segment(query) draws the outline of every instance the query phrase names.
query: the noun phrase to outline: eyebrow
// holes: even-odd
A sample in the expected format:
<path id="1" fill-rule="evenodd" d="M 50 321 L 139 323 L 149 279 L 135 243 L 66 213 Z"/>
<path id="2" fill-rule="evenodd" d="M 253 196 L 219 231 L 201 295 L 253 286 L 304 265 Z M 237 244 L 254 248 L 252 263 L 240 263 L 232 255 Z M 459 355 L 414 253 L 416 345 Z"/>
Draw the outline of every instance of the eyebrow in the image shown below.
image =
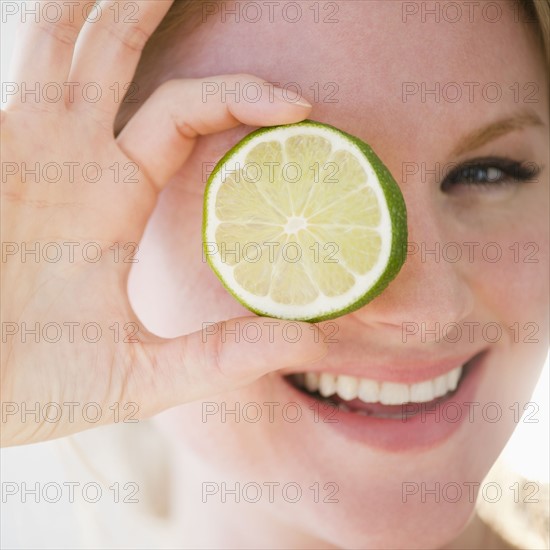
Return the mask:
<path id="1" fill-rule="evenodd" d="M 459 156 L 469 151 L 476 149 L 489 142 L 499 137 L 512 131 L 534 126 L 544 126 L 544 124 L 537 114 L 531 111 L 523 111 L 513 116 L 499 120 L 479 129 L 475 130 L 461 139 L 458 145 L 453 152 L 453 156 Z"/>

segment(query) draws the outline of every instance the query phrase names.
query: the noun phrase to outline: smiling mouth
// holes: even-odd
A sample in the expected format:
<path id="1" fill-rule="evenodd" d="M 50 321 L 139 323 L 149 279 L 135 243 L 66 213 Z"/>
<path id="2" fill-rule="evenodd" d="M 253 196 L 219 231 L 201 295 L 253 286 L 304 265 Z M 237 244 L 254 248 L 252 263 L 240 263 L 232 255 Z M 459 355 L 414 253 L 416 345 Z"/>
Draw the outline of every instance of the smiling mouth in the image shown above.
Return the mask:
<path id="1" fill-rule="evenodd" d="M 471 369 L 476 356 L 469 361 L 439 376 L 412 384 L 379 381 L 371 379 L 325 372 L 311 372 L 294 374 L 284 377 L 293 387 L 315 399 L 346 413 L 354 413 L 359 415 L 386 418 L 402 419 L 406 416 L 413 416 L 442 402 L 446 401 L 454 395 Z"/>

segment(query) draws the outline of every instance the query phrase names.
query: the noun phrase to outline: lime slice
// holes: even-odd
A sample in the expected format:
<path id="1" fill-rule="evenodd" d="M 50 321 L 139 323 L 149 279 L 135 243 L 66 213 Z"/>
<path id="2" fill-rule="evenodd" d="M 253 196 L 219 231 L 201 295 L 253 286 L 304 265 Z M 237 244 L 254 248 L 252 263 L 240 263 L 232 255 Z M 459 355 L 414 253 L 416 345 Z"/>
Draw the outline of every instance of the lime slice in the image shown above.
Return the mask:
<path id="1" fill-rule="evenodd" d="M 205 257 L 223 284 L 241 304 L 259 315 L 296 320 L 319 321 L 337 317 L 361 307 L 380 293 L 398 273 L 404 262 L 407 237 L 406 208 L 400 189 L 388 170 L 366 143 L 331 126 L 307 120 L 301 123 L 260 129 L 251 133 L 230 150 L 215 167 L 207 183 L 204 206 L 203 241 Z"/>

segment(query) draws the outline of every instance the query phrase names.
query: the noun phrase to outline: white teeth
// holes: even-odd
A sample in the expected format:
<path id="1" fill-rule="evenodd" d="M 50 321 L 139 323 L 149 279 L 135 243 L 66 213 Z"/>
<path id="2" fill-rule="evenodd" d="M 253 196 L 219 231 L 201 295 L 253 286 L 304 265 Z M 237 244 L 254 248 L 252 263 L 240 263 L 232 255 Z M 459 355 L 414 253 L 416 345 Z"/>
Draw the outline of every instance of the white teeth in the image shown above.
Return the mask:
<path id="1" fill-rule="evenodd" d="M 434 379 L 434 397 L 439 397 L 445 395 L 447 392 L 447 374 L 443 374 L 445 375 L 441 375 Z"/>
<path id="2" fill-rule="evenodd" d="M 306 389 L 310 392 L 316 392 L 319 388 L 319 374 L 317 373 L 312 372 L 309 372 L 305 373 L 305 385 Z"/>
<path id="3" fill-rule="evenodd" d="M 432 379 L 413 384 L 406 384 L 390 382 L 379 382 L 375 380 L 344 375 L 337 376 L 331 373 L 317 373 L 309 372 L 303 377 L 294 378 L 300 386 L 304 386 L 311 393 L 318 391 L 324 397 L 329 397 L 335 394 L 347 401 L 358 398 L 367 403 L 381 403 L 387 405 L 399 405 L 410 402 L 422 403 L 431 401 L 448 393 L 455 390 L 462 373 L 462 365 L 445 374 Z"/>
<path id="4" fill-rule="evenodd" d="M 409 386 L 406 384 L 387 382 L 383 382 L 381 386 L 379 398 L 380 403 L 387 405 L 397 405 L 410 402 L 410 395 Z"/>
<path id="5" fill-rule="evenodd" d="M 459 369 L 455 369 L 447 373 L 447 383 L 448 389 L 453 392 L 456 388 L 461 374 L 461 368 Z"/>
<path id="6" fill-rule="evenodd" d="M 410 394 L 410 401 L 419 403 L 424 402 L 429 402 L 435 398 L 434 383 L 429 380 L 411 385 Z"/>
<path id="7" fill-rule="evenodd" d="M 336 393 L 336 376 L 328 373 L 323 373 L 320 375 L 319 388 L 319 393 L 324 397 L 328 397 Z"/>
<path id="8" fill-rule="evenodd" d="M 358 394 L 359 379 L 355 377 L 345 375 L 341 375 L 337 377 L 336 391 L 339 396 L 346 400 L 351 400 L 357 398 Z"/>
<path id="9" fill-rule="evenodd" d="M 358 394 L 359 399 L 365 402 L 370 403 L 378 402 L 380 388 L 378 382 L 370 379 L 360 379 L 359 389 Z"/>

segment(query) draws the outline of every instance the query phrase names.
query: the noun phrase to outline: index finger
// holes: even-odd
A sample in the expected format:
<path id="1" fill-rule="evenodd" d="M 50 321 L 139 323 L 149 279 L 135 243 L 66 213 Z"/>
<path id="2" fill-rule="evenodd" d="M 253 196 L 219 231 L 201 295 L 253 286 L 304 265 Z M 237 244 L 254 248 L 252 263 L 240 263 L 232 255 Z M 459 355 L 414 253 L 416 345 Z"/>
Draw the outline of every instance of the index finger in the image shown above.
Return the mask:
<path id="1" fill-rule="evenodd" d="M 47 2 L 42 0 L 34 3 L 31 11 L 29 3 L 23 2 L 11 16 L 16 19 L 19 24 L 12 61 L 11 77 L 14 82 L 19 84 L 53 82 L 59 83 L 65 81 L 69 74 L 76 40 L 88 14 L 93 17 L 94 0 L 81 0 L 77 2 L 68 2 L 60 0 L 54 0 Z"/>
<path id="2" fill-rule="evenodd" d="M 208 79 L 192 79 L 167 81 L 154 92 L 123 129 L 117 140 L 119 146 L 149 177 L 159 192 L 188 158 L 198 137 L 227 130 L 242 124 L 253 126 L 269 126 L 299 122 L 309 115 L 312 105 L 300 98 L 296 98 L 292 101 L 284 97 L 281 90 L 258 77 L 251 75 L 239 74 L 212 77 Z M 242 89 L 253 83 L 263 93 L 252 101 L 231 97 L 227 100 L 220 91 L 223 84 L 232 89 Z M 204 91 L 212 88 L 219 90 L 212 95 Z"/>

